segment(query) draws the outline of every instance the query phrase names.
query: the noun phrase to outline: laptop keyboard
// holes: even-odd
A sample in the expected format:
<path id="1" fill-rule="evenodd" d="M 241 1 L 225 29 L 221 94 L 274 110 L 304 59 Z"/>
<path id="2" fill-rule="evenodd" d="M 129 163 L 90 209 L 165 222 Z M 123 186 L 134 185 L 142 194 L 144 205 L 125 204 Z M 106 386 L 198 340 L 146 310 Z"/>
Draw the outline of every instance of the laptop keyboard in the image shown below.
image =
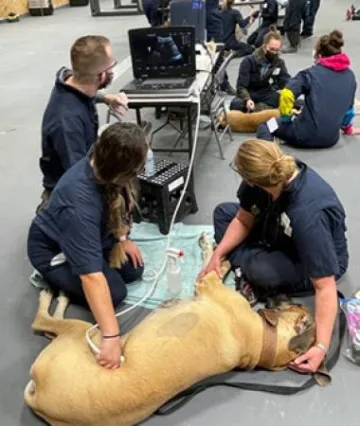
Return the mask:
<path id="1" fill-rule="evenodd" d="M 181 89 L 186 88 L 188 87 L 188 83 L 187 79 L 173 79 L 175 80 L 167 81 L 151 82 L 147 81 L 143 82 L 138 82 L 136 83 L 136 87 L 137 89 L 146 90 L 162 90 Z"/>

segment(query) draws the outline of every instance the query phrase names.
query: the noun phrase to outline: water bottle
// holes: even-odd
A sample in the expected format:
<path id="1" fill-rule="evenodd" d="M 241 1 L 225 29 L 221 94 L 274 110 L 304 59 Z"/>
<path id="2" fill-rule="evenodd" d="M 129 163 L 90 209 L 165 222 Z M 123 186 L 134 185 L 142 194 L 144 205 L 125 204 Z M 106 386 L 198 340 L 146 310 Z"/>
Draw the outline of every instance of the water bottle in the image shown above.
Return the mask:
<path id="1" fill-rule="evenodd" d="M 145 167 L 145 173 L 147 177 L 151 176 L 155 174 L 155 168 L 154 155 L 152 150 L 150 146 L 149 146 L 147 154 L 147 157 Z"/>

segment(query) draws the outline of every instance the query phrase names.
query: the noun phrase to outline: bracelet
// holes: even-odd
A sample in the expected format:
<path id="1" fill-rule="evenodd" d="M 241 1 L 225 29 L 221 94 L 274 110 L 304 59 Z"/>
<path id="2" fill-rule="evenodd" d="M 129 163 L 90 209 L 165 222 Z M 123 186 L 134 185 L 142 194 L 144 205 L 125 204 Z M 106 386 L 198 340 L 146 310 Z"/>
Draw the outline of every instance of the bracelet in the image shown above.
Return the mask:
<path id="1" fill-rule="evenodd" d="M 119 333 L 115 335 L 107 335 L 103 336 L 103 339 L 113 339 L 118 338 L 120 337 L 120 333 Z"/>
<path id="2" fill-rule="evenodd" d="M 316 347 L 320 349 L 324 352 L 325 355 L 327 355 L 328 350 L 325 345 L 322 345 L 324 344 L 318 342 L 318 343 L 315 344 L 315 348 Z"/>

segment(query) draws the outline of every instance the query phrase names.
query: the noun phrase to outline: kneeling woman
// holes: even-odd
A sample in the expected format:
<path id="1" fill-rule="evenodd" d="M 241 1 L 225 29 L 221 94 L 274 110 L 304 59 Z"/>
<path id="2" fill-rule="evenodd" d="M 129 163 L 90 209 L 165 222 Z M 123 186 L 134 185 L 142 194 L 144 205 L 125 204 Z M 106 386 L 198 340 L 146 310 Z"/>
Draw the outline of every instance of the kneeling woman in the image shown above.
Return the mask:
<path id="1" fill-rule="evenodd" d="M 281 36 L 273 27 L 270 31 L 264 38 L 263 45 L 252 54 L 244 58 L 240 65 L 237 83 L 237 96 L 232 101 L 230 105 L 230 110 L 239 110 L 245 112 L 258 111 L 258 110 L 278 108 L 279 104 L 279 89 L 283 89 L 290 78 L 288 71 L 284 62 L 279 56 L 281 45 Z"/>
<path id="2" fill-rule="evenodd" d="M 31 263 L 43 276 L 53 290 L 64 292 L 73 302 L 89 306 L 100 328 L 104 338 L 98 362 L 109 368 L 118 367 L 120 358 L 119 327 L 114 312 L 114 306 L 118 305 L 126 296 L 126 284 L 142 277 L 143 268 L 141 254 L 135 243 L 128 239 L 130 220 L 134 194 L 133 181 L 144 166 L 147 150 L 147 145 L 144 134 L 139 127 L 131 123 L 116 123 L 107 128 L 95 144 L 90 154 L 68 170 L 57 184 L 45 209 L 38 214 L 33 221 L 28 235 L 28 255 Z"/>
<path id="3" fill-rule="evenodd" d="M 299 368 L 306 372 L 316 371 L 323 359 L 329 347 L 337 310 L 337 290 L 336 281 L 346 272 L 348 265 L 348 254 L 344 209 L 332 187 L 314 171 L 303 163 L 283 153 L 276 143 L 259 140 L 249 140 L 241 145 L 234 160 L 234 168 L 243 180 L 238 193 L 239 203 L 225 203 L 218 206 L 214 213 L 215 238 L 218 245 L 208 266 L 203 273 L 215 270 L 219 273 L 220 259 L 227 256 L 234 269 L 240 268 L 242 275 L 240 282 L 240 291 L 251 302 L 255 302 L 255 296 L 265 296 L 277 293 L 301 293 L 315 290 L 317 345 L 297 361 Z"/>
<path id="4" fill-rule="evenodd" d="M 356 82 L 354 74 L 350 69 L 350 61 L 348 57 L 341 49 L 344 44 L 341 32 L 335 30 L 328 35 L 321 37 L 316 45 L 315 54 L 316 65 L 301 71 L 289 81 L 280 96 L 280 109 L 281 117 L 277 122 L 278 129 L 270 131 L 267 124 L 260 124 L 256 136 L 261 139 L 273 140 L 275 136 L 292 146 L 302 148 L 329 148 L 338 142 L 341 129 L 346 134 L 355 134 L 352 124 L 355 113 L 353 107 L 356 89 Z M 305 99 L 302 111 L 299 116 L 291 117 L 295 101 L 300 95 L 304 95 Z"/>

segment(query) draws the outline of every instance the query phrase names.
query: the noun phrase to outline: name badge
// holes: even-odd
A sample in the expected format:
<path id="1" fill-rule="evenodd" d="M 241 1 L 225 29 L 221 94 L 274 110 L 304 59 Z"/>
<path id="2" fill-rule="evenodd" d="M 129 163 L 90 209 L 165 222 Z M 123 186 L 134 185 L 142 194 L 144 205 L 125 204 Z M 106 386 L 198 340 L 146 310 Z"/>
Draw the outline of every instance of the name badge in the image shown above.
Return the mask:
<path id="1" fill-rule="evenodd" d="M 280 74 L 281 69 L 279 68 L 275 68 L 272 74 L 272 75 L 277 76 Z"/>

